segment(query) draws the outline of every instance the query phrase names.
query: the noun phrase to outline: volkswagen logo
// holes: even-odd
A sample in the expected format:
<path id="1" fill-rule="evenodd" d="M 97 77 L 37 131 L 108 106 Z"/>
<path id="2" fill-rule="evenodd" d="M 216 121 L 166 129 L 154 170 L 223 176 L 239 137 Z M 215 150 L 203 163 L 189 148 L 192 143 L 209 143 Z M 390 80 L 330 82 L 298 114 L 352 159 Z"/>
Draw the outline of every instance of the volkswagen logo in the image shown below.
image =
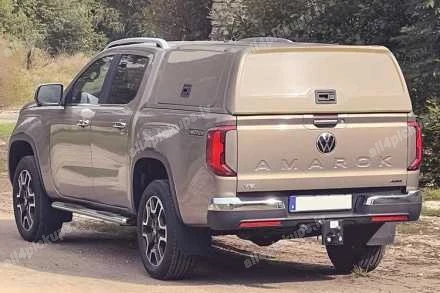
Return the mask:
<path id="1" fill-rule="evenodd" d="M 336 145 L 336 139 L 334 135 L 330 133 L 322 133 L 318 138 L 316 143 L 318 150 L 322 153 L 329 153 L 333 151 L 335 149 Z"/>

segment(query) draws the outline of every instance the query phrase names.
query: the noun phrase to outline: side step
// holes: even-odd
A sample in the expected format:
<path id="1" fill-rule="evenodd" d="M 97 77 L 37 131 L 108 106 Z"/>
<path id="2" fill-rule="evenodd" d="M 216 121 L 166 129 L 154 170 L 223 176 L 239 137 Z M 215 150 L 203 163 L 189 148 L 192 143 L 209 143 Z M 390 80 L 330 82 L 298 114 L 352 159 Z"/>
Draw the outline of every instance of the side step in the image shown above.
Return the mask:
<path id="1" fill-rule="evenodd" d="M 128 226 L 136 224 L 134 219 L 117 214 L 109 212 L 90 209 L 79 205 L 67 203 L 59 202 L 53 202 L 52 205 L 53 208 L 74 213 L 92 218 L 114 223 L 121 225 L 126 225 Z"/>

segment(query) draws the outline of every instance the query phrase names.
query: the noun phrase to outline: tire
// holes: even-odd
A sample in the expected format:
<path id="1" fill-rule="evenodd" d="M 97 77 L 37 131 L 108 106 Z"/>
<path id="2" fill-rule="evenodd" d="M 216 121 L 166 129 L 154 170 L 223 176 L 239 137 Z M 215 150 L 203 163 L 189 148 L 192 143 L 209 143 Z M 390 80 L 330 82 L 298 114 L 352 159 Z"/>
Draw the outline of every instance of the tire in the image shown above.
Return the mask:
<path id="1" fill-rule="evenodd" d="M 267 236 L 269 237 L 261 236 L 257 236 L 249 238 L 250 241 L 257 245 L 262 247 L 266 247 L 276 243 L 280 240 L 281 240 L 281 237 L 275 237 Z"/>
<path id="2" fill-rule="evenodd" d="M 336 270 L 341 273 L 349 273 L 353 271 L 356 267 L 368 272 L 372 271 L 376 269 L 380 263 L 384 255 L 385 251 L 385 246 L 376 246 L 356 245 L 358 246 L 350 245 L 345 245 L 341 246 L 326 246 L 328 255 Z"/>
<path id="3" fill-rule="evenodd" d="M 188 243 L 197 245 L 205 241 L 195 241 L 201 234 L 195 230 L 184 225 L 178 217 L 171 194 L 168 180 L 155 180 L 143 192 L 138 211 L 137 230 L 138 244 L 143 264 L 147 272 L 154 278 L 162 280 L 178 280 L 187 277 L 191 272 L 194 266 L 197 256 L 186 251 L 185 246 Z"/>
<path id="4" fill-rule="evenodd" d="M 24 240 L 31 242 L 36 242 L 43 240 L 46 242 L 54 242 L 60 239 L 59 235 L 63 222 L 71 220 L 71 214 L 53 209 L 50 201 L 42 186 L 42 182 L 39 174 L 35 160 L 33 156 L 25 156 L 19 162 L 15 171 L 13 182 L 13 206 L 15 219 L 18 231 Z"/>

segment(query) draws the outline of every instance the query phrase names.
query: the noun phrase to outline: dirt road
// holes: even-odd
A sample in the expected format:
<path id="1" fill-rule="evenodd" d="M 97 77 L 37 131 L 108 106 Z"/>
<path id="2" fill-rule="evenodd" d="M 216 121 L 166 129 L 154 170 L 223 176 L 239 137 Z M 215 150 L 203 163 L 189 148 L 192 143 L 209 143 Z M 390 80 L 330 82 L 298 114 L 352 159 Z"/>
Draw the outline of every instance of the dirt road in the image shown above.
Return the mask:
<path id="1" fill-rule="evenodd" d="M 55 290 L 66 292 L 206 292 L 214 293 L 231 292 L 348 292 L 440 292 L 440 223 L 439 218 L 424 217 L 420 223 L 405 225 L 401 228 L 397 244 L 388 249 L 384 262 L 378 270 L 367 275 L 359 274 L 340 276 L 335 274 L 323 248 L 315 239 L 282 241 L 267 248 L 260 248 L 248 242 L 232 237 L 217 237 L 215 241 L 217 247 L 212 257 L 201 260 L 192 279 L 178 282 L 163 282 L 151 279 L 145 273 L 138 255 L 133 228 L 121 228 L 114 225 L 78 218 L 66 227 L 69 232 L 64 235 L 61 242 L 36 248 L 22 240 L 16 231 L 11 210 L 9 186 L 5 177 L 0 177 L 0 186 L 4 186 L 0 193 L 0 292 L 49 292 Z M 247 269 L 245 263 L 249 264 L 249 258 L 254 265 Z M 251 255 L 256 252 L 260 255 Z"/>

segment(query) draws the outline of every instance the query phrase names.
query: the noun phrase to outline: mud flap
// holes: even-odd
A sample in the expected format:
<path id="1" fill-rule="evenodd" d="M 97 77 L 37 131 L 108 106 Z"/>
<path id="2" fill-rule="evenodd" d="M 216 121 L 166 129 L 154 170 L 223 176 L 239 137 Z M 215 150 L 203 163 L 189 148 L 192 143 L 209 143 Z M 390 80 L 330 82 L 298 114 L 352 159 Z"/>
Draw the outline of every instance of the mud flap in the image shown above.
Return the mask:
<path id="1" fill-rule="evenodd" d="M 393 244 L 395 239 L 397 223 L 385 223 L 374 233 L 367 243 L 367 246 L 375 246 Z"/>
<path id="2" fill-rule="evenodd" d="M 179 229 L 178 234 L 178 244 L 186 255 L 204 256 L 212 254 L 211 241 L 211 235 L 208 229 L 200 228 L 194 228 L 182 225 L 182 229 Z"/>

